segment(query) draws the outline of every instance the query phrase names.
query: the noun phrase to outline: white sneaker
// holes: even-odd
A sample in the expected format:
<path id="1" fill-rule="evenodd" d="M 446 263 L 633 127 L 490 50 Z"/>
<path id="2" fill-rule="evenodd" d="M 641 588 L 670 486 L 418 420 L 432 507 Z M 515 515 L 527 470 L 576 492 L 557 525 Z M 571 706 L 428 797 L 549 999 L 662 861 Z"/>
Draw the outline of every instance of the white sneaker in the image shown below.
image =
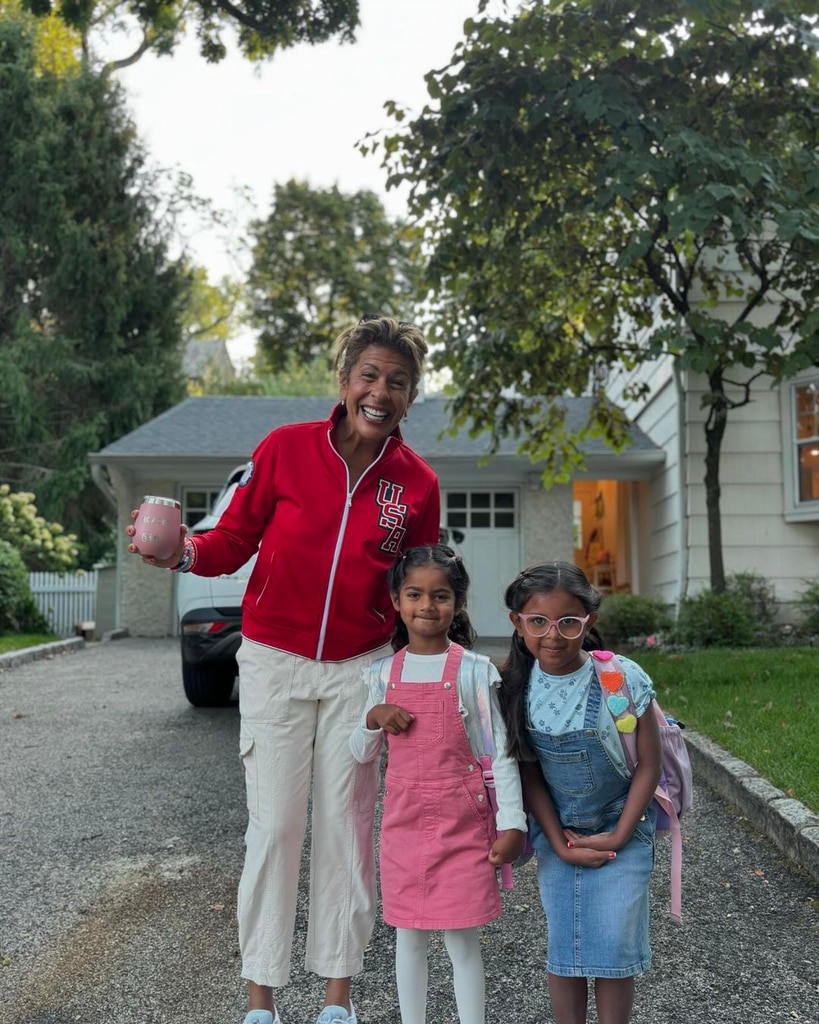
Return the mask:
<path id="1" fill-rule="evenodd" d="M 326 1006 L 320 1013 L 315 1024 L 357 1024 L 357 1020 L 354 1008 L 352 1002 L 350 1004 L 350 1014 L 342 1006 Z"/>
<path id="2" fill-rule="evenodd" d="M 275 1016 L 266 1010 L 253 1010 L 248 1013 L 245 1018 L 243 1024 L 281 1024 L 277 1010 L 276 1009 Z"/>

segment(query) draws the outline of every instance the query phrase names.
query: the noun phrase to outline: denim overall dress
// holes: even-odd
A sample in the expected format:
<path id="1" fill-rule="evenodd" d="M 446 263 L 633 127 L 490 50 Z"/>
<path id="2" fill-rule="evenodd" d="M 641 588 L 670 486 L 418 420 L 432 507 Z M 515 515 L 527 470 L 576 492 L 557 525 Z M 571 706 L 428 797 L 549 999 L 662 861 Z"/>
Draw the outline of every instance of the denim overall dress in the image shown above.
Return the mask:
<path id="1" fill-rule="evenodd" d="M 617 851 L 617 857 L 598 868 L 574 866 L 559 859 L 536 822 L 529 818 L 536 855 L 538 880 L 548 926 L 547 969 L 553 975 L 616 978 L 628 977 L 647 971 L 651 962 L 649 935 L 649 883 L 654 864 L 654 834 L 656 813 L 652 803 L 627 844 Z M 601 688 L 595 675 L 590 676 L 583 728 L 562 734 L 548 734 L 534 729 L 527 716 L 529 742 L 537 758 L 561 824 L 580 833 L 594 834 L 613 830 L 624 806 L 631 781 L 612 761 L 600 738 L 597 726 L 600 715 L 609 713 L 601 701 Z"/>
<path id="2" fill-rule="evenodd" d="M 478 761 L 468 741 L 459 708 L 457 677 L 463 648 L 452 643 L 440 682 L 401 682 L 404 651 L 394 656 L 384 701 L 404 708 L 415 716 L 410 728 L 397 735 L 387 735 L 388 752 L 380 840 L 380 862 L 383 920 L 395 927 L 430 930 L 472 928 L 495 919 L 502 913 L 496 870 L 487 858 L 495 834 L 491 811 Z"/>

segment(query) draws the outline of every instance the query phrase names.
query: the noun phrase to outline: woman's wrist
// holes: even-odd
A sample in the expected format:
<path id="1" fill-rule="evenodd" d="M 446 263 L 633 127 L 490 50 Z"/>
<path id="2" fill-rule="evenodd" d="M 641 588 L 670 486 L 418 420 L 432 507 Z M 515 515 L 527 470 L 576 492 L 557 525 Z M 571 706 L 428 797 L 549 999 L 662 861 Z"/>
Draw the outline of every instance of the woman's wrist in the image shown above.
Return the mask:
<path id="1" fill-rule="evenodd" d="M 190 572 L 195 564 L 196 558 L 196 547 L 190 539 L 186 539 L 184 543 L 182 556 L 175 566 L 169 567 L 172 572 Z"/>

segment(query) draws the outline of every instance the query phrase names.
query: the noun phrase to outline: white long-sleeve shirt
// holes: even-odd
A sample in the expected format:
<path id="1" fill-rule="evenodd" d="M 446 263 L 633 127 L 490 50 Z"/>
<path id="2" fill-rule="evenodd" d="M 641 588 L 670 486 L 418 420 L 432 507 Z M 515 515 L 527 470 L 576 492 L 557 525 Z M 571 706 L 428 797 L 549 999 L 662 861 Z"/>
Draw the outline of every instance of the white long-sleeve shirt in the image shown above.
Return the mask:
<path id="1" fill-rule="evenodd" d="M 500 678 L 496 668 L 487 657 L 464 649 L 457 681 L 459 705 L 469 743 L 476 758 L 485 754 L 477 695 L 482 692 L 490 715 L 494 750 L 492 763 L 498 807 L 496 826 L 499 831 L 509 829 L 527 830 L 518 764 L 506 755 L 507 736 L 498 701 Z M 365 763 L 380 757 L 386 737 L 381 729 L 369 730 L 366 725 L 368 713 L 376 704 L 383 703 L 390 674 L 392 656 L 375 661 L 363 675 L 370 694 L 364 712 L 350 739 L 350 748 L 357 761 Z M 407 651 L 402 672 L 402 681 L 433 682 L 442 678 L 446 655 L 413 655 Z"/>

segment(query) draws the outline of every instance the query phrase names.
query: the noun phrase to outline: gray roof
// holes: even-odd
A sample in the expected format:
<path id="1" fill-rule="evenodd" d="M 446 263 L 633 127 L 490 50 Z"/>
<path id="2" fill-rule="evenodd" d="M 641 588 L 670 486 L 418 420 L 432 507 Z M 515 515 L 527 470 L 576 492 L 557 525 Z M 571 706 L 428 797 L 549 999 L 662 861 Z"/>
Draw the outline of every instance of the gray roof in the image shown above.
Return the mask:
<path id="1" fill-rule="evenodd" d="M 328 419 L 334 402 L 329 397 L 200 396 L 189 398 L 109 445 L 92 457 L 96 463 L 143 457 L 230 457 L 239 462 L 247 458 L 262 438 L 273 429 L 284 424 Z M 426 459 L 453 458 L 477 459 L 489 452 L 490 442 L 488 435 L 470 437 L 468 428 L 463 427 L 453 436 L 446 432 L 450 424 L 445 397 L 432 395 L 417 401 L 411 408 L 408 420 L 401 424 L 402 434 L 415 451 Z M 664 453 L 641 429 L 631 425 L 631 444 L 623 454 L 657 465 L 663 461 Z M 586 424 L 591 402 L 590 398 L 567 398 L 567 425 L 571 431 L 578 431 Z M 619 458 L 600 439 L 589 439 L 580 446 L 587 456 L 605 455 L 613 459 Z M 503 440 L 495 457 L 516 456 L 520 441 L 508 438 Z"/>

